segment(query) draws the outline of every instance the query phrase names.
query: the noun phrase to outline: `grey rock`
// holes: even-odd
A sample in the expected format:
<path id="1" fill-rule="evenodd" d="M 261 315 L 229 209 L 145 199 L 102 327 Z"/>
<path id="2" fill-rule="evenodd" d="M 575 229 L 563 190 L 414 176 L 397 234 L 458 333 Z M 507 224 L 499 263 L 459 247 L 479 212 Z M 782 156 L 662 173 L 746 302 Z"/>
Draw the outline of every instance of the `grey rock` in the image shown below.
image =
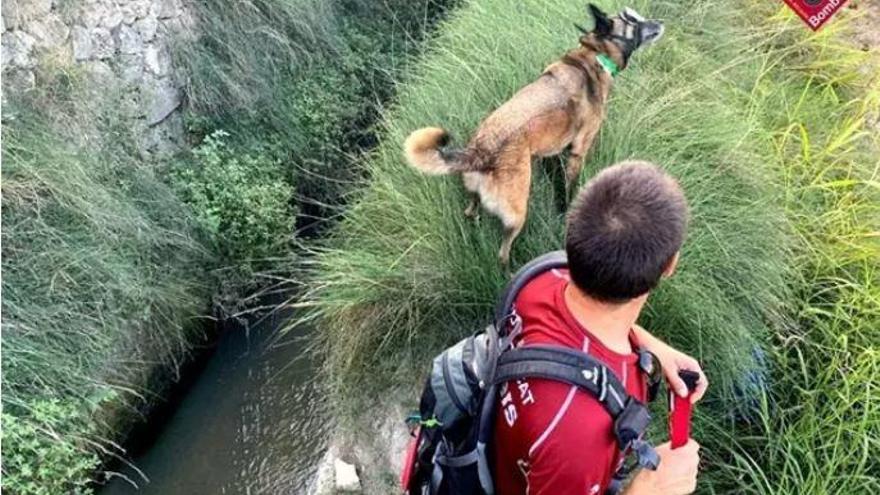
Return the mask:
<path id="1" fill-rule="evenodd" d="M 8 29 L 12 30 L 17 28 L 19 24 L 17 12 L 14 9 L 9 1 L 2 1 L 0 4 L 0 11 L 3 23 L 4 32 Z"/>
<path id="2" fill-rule="evenodd" d="M 9 71 L 3 75 L 3 90 L 15 93 L 21 93 L 33 89 L 35 86 L 35 75 L 33 71 L 25 69 L 15 70 Z"/>
<path id="3" fill-rule="evenodd" d="M 178 16 L 181 10 L 180 5 L 178 0 L 156 0 L 158 6 L 157 15 L 158 19 L 166 19 Z"/>
<path id="4" fill-rule="evenodd" d="M 91 37 L 87 29 L 81 26 L 74 26 L 72 30 L 72 40 L 73 52 L 75 60 L 80 61 L 91 59 L 93 51 Z"/>
<path id="5" fill-rule="evenodd" d="M 37 47 L 43 49 L 54 47 L 63 44 L 70 34 L 70 30 L 57 14 L 53 12 L 38 20 L 30 22 L 26 28 L 35 38 Z"/>
<path id="6" fill-rule="evenodd" d="M 0 4 L 0 11 L 4 20 L 5 26 L 9 29 L 15 29 L 21 26 L 25 22 L 37 19 L 49 13 L 52 8 L 52 0 L 3 0 Z"/>
<path id="7" fill-rule="evenodd" d="M 388 443 L 387 454 L 387 464 L 392 473 L 400 473 L 403 467 L 406 450 L 411 438 L 410 433 L 404 422 L 400 421 L 399 418 L 404 417 L 406 413 L 397 405 L 394 409 L 394 414 L 387 415 L 380 428 L 379 431 L 383 439 L 387 439 Z"/>
<path id="8" fill-rule="evenodd" d="M 121 8 L 114 3 L 110 3 L 105 6 L 101 16 L 100 25 L 103 27 L 112 31 L 118 27 L 123 23 L 123 14 Z"/>
<path id="9" fill-rule="evenodd" d="M 163 121 L 181 105 L 181 97 L 179 89 L 174 85 L 170 78 L 164 78 L 153 81 L 146 89 L 147 100 L 146 123 L 150 127 Z"/>
<path id="10" fill-rule="evenodd" d="M 142 83 L 144 76 L 144 54 L 139 53 L 133 54 L 120 54 L 117 58 L 116 62 L 118 66 L 118 72 L 121 79 L 124 84 L 130 86 L 137 86 Z"/>
<path id="11" fill-rule="evenodd" d="M 129 54 L 139 53 L 143 51 L 143 43 L 140 35 L 137 30 L 127 25 L 122 25 L 117 32 L 118 44 L 120 53 Z"/>
<path id="12" fill-rule="evenodd" d="M 361 484 L 355 466 L 344 461 L 342 459 L 336 458 L 334 461 L 334 484 L 336 492 L 349 493 L 359 493 L 361 490 Z"/>
<path id="13" fill-rule="evenodd" d="M 308 491 L 308 495 L 333 495 L 334 489 L 334 464 L 335 456 L 331 447 L 325 453 L 318 465 L 317 471 L 312 485 Z"/>
<path id="14" fill-rule="evenodd" d="M 151 0 L 127 0 L 119 7 L 122 14 L 124 23 L 130 24 L 139 19 L 145 18 L 150 14 L 151 6 Z"/>
<path id="15" fill-rule="evenodd" d="M 140 132 L 139 148 L 142 156 L 153 159 L 170 156 L 184 148 L 184 125 L 183 118 L 179 111 L 170 115 L 162 122 L 154 126 L 148 127 Z"/>
<path id="16" fill-rule="evenodd" d="M 116 77 L 114 72 L 108 63 L 101 61 L 91 61 L 83 64 L 86 74 L 88 75 L 90 84 L 95 85 L 105 86 L 112 83 Z"/>
<path id="17" fill-rule="evenodd" d="M 95 99 L 106 98 L 107 94 L 114 88 L 117 83 L 117 78 L 115 74 L 108 63 L 96 60 L 83 62 L 82 66 L 87 79 L 87 88 L 90 97 Z"/>
<path id="18" fill-rule="evenodd" d="M 2 34 L 2 64 L 5 72 L 8 67 L 21 68 L 25 68 L 29 69 L 34 67 L 35 63 L 32 57 L 33 49 L 36 43 L 35 38 L 20 29 Z"/>
<path id="19" fill-rule="evenodd" d="M 171 55 L 169 50 L 165 47 L 160 47 L 151 44 L 147 46 L 144 52 L 144 66 L 147 71 L 157 76 L 164 76 L 169 74 L 171 69 Z"/>
<path id="20" fill-rule="evenodd" d="M 4 73 L 11 65 L 11 60 L 13 56 L 11 48 L 7 41 L 6 36 L 2 36 L 2 43 L 0 43 L 0 67 L 1 65 Z"/>
<path id="21" fill-rule="evenodd" d="M 92 50 L 92 57 L 99 59 L 106 59 L 112 57 L 115 51 L 115 41 L 110 31 L 105 28 L 96 28 L 91 31 L 90 35 Z"/>
<path id="22" fill-rule="evenodd" d="M 100 27 L 104 16 L 104 12 L 103 8 L 100 4 L 93 2 L 85 3 L 79 8 L 78 19 L 86 28 L 92 29 Z"/>
<path id="23" fill-rule="evenodd" d="M 145 17 L 145 18 L 138 20 L 134 23 L 134 27 L 140 35 L 143 41 L 146 42 L 152 41 L 156 35 L 158 27 L 158 20 L 154 17 Z"/>

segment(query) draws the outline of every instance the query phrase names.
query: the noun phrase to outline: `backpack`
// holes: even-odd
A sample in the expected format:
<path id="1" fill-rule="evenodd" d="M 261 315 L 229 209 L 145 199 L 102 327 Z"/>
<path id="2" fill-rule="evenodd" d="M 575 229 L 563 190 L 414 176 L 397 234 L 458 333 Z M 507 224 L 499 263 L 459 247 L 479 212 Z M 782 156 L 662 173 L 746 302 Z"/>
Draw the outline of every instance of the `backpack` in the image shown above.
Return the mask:
<path id="1" fill-rule="evenodd" d="M 522 322 L 514 309 L 514 302 L 520 290 L 535 277 L 549 270 L 568 267 L 564 251 L 554 251 L 531 261 L 516 273 L 499 300 L 492 323 L 484 331 L 463 339 L 434 358 L 430 374 L 425 383 L 418 412 L 408 419 L 413 436 L 401 478 L 403 492 L 410 495 L 495 495 L 488 449 L 491 444 L 498 387 L 511 380 L 534 378 L 556 380 L 574 385 L 596 398 L 605 408 L 613 420 L 614 433 L 621 452 L 635 456 L 635 462 L 624 463 L 614 476 L 608 494 L 620 493 L 625 479 L 636 466 L 657 469 L 659 458 L 651 445 L 643 438 L 651 417 L 645 405 L 629 395 L 614 373 L 599 360 L 580 351 L 559 346 L 537 345 L 514 348 L 512 343 L 522 330 Z M 654 360 L 648 351 L 639 350 L 639 366 L 650 375 Z M 653 400 L 659 380 L 649 383 L 649 398 Z"/>

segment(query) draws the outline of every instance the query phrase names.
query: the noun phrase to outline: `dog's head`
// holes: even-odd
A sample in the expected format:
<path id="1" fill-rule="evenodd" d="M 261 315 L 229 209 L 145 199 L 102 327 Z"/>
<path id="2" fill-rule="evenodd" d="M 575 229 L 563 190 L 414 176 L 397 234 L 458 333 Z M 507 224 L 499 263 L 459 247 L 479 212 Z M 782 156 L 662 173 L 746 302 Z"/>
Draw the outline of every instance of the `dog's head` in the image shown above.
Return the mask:
<path id="1" fill-rule="evenodd" d="M 662 23 L 657 20 L 646 19 L 633 9 L 626 8 L 614 16 L 609 16 L 598 7 L 592 3 L 588 5 L 588 9 L 595 22 L 595 27 L 591 32 L 575 24 L 582 34 L 580 41 L 584 45 L 590 45 L 612 57 L 622 62 L 620 68 L 625 67 L 631 55 L 640 47 L 658 40 L 663 35 L 664 27 Z"/>

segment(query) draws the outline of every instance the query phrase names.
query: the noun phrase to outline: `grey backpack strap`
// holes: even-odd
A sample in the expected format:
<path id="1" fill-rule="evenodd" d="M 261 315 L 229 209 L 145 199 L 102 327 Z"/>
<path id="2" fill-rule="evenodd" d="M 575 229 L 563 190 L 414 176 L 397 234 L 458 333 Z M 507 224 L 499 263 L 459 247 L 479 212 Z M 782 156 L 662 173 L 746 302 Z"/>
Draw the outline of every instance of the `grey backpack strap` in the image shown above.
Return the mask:
<path id="1" fill-rule="evenodd" d="M 660 461 L 652 446 L 643 439 L 651 418 L 646 406 L 629 395 L 614 373 L 601 362 L 585 353 L 572 349 L 554 346 L 539 345 L 522 347 L 510 350 L 501 355 L 498 360 L 493 385 L 530 377 L 548 379 L 571 384 L 585 391 L 597 399 L 608 412 L 613 421 L 613 431 L 620 450 L 624 452 L 630 450 L 635 454 L 639 466 L 655 470 Z"/>
<path id="2" fill-rule="evenodd" d="M 496 307 L 495 316 L 495 320 L 496 326 L 501 324 L 510 314 L 515 300 L 520 290 L 534 278 L 538 275 L 555 268 L 563 268 L 567 267 L 567 257 L 565 251 L 560 250 L 550 252 L 536 258 L 520 268 L 512 278 L 499 299 Z"/>
<path id="3" fill-rule="evenodd" d="M 513 309 L 514 302 L 521 289 L 537 276 L 549 270 L 567 267 L 567 257 L 565 251 L 559 250 L 547 253 L 531 261 L 519 269 L 508 284 L 499 299 L 495 310 L 494 321 L 486 330 L 489 337 L 489 362 L 494 363 L 500 354 L 509 349 L 515 336 L 520 322 Z M 485 379 L 487 383 L 492 382 L 494 367 L 490 365 Z"/>
<path id="4" fill-rule="evenodd" d="M 601 362 L 585 353 L 565 348 L 553 346 L 527 346 L 508 351 L 501 355 L 497 364 L 494 383 L 498 384 L 513 380 L 533 377 L 565 382 L 583 389 L 598 400 L 615 420 L 626 407 L 626 402 L 629 397 L 625 388 L 613 373 Z"/>

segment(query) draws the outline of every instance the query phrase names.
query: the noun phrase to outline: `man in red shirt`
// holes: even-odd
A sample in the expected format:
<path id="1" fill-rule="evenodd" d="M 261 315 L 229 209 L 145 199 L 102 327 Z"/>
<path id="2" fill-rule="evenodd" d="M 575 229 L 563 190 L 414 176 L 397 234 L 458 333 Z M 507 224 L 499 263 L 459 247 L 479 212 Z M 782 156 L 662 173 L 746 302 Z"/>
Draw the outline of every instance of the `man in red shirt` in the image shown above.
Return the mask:
<path id="1" fill-rule="evenodd" d="M 602 171 L 582 189 L 568 216 L 566 242 L 569 270 L 552 270 L 533 279 L 519 293 L 514 306 L 522 321 L 522 329 L 515 346 L 546 344 L 568 347 L 586 352 L 605 363 L 634 398 L 646 403 L 647 387 L 635 350 L 640 346 L 652 351 L 658 358 L 668 381 L 678 394 L 687 395 L 687 388 L 678 376 L 679 369 L 700 372 L 699 386 L 692 398 L 696 402 L 704 393 L 708 383 L 697 361 L 661 342 L 635 323 L 650 293 L 662 277 L 673 275 L 687 225 L 687 205 L 678 183 L 656 166 L 645 162 L 624 162 Z M 500 388 L 494 438 L 495 485 L 499 495 L 603 495 L 623 459 L 613 433 L 611 416 L 596 398 L 570 384 L 542 379 L 525 379 L 509 382 Z M 674 495 L 691 493 L 696 487 L 699 445 L 692 441 L 673 451 L 668 443 L 655 447 L 661 461 L 657 471 L 643 470 L 636 474 L 624 493 L 628 495 Z"/>

